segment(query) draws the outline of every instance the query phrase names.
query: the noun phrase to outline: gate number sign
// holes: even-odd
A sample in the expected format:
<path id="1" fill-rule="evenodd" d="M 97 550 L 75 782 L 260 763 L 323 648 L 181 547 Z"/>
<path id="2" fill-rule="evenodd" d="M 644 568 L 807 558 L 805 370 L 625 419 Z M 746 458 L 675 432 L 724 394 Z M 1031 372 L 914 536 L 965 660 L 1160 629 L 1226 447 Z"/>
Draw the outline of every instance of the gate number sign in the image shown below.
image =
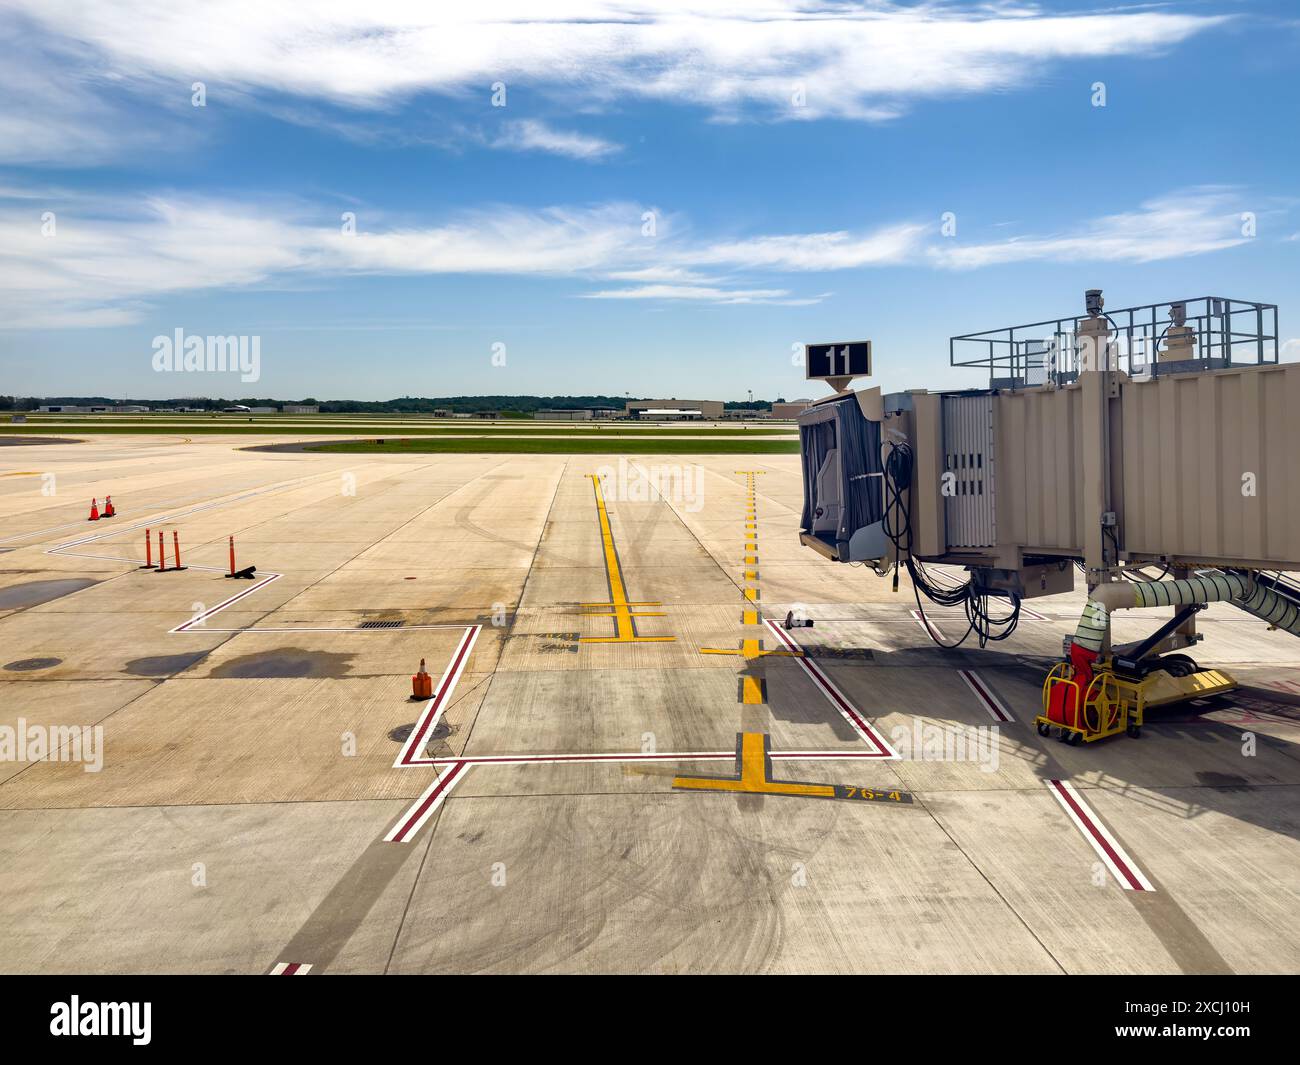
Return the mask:
<path id="1" fill-rule="evenodd" d="M 870 376 L 871 370 L 871 342 L 867 341 L 805 344 L 806 380 L 824 380 L 836 377 Z"/>

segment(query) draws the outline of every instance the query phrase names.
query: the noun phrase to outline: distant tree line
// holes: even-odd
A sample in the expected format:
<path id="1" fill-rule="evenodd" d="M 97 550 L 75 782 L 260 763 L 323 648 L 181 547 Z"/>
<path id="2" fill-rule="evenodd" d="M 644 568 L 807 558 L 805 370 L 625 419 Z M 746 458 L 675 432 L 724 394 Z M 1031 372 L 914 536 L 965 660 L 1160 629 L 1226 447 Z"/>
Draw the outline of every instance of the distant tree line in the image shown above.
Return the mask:
<path id="1" fill-rule="evenodd" d="M 403 397 L 382 401 L 336 400 L 319 401 L 313 397 L 292 400 L 246 397 L 233 399 L 201 397 L 188 397 L 160 400 L 79 396 L 18 397 L 0 395 L 0 410 L 29 411 L 45 405 L 98 406 L 141 405 L 157 408 L 186 407 L 214 411 L 236 404 L 252 407 L 282 407 L 286 404 L 319 406 L 323 413 L 401 414 L 430 414 L 436 410 L 449 410 L 455 413 L 496 412 L 504 416 L 528 417 L 543 409 L 567 409 L 624 408 L 629 397 L 595 395 L 583 396 L 499 396 Z M 771 401 L 725 402 L 725 409 L 767 410 L 772 407 Z"/>

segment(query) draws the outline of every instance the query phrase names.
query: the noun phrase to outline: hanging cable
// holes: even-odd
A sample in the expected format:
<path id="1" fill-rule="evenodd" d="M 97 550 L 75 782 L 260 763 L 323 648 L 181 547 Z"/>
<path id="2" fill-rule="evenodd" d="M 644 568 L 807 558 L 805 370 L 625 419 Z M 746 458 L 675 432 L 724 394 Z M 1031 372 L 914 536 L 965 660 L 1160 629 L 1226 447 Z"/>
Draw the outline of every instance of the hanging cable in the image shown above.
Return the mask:
<path id="1" fill-rule="evenodd" d="M 975 632 L 981 648 L 991 641 L 1004 640 L 1016 630 L 1020 615 L 1020 600 L 1011 595 L 1012 611 L 1004 617 L 996 617 L 989 612 L 989 593 L 978 591 L 972 577 L 960 584 L 940 573 L 931 573 L 912 553 L 913 540 L 909 498 L 904 497 L 912 482 L 913 452 L 908 443 L 891 441 L 884 461 L 885 483 L 885 505 L 882 525 L 895 550 L 894 585 L 896 590 L 899 566 L 906 566 L 913 588 L 917 609 L 924 627 L 934 643 L 946 649 L 957 649 Z M 938 629 L 930 624 L 921 601 L 921 594 L 940 607 L 963 607 L 967 622 L 967 629 L 956 643 L 944 643 L 937 635 Z"/>

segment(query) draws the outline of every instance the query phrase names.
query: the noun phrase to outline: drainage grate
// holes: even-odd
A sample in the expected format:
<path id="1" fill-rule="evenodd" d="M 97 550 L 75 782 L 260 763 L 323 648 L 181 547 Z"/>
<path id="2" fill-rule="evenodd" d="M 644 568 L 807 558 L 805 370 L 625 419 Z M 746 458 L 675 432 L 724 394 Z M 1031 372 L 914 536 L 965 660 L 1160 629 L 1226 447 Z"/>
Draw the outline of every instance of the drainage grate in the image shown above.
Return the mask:
<path id="1" fill-rule="evenodd" d="M 360 629 L 395 629 L 404 626 L 404 620 L 368 620 L 360 623 L 357 627 Z"/>

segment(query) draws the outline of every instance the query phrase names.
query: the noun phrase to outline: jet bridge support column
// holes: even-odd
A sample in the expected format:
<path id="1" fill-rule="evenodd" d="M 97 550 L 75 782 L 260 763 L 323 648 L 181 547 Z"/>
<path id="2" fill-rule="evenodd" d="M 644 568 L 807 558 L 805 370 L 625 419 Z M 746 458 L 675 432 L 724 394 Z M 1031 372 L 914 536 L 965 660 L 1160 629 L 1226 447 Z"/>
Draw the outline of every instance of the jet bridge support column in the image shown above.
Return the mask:
<path id="1" fill-rule="evenodd" d="M 1079 327 L 1078 335 L 1081 358 L 1079 381 L 1082 387 L 1082 460 L 1085 568 L 1089 590 L 1115 579 L 1118 562 L 1117 546 L 1119 533 L 1112 495 L 1111 401 L 1115 391 L 1111 335 L 1106 319 L 1101 316 L 1101 293 L 1097 290 L 1089 290 L 1087 308 L 1090 315 Z M 1109 653 L 1110 634 L 1108 626 L 1103 643 L 1102 655 Z"/>

